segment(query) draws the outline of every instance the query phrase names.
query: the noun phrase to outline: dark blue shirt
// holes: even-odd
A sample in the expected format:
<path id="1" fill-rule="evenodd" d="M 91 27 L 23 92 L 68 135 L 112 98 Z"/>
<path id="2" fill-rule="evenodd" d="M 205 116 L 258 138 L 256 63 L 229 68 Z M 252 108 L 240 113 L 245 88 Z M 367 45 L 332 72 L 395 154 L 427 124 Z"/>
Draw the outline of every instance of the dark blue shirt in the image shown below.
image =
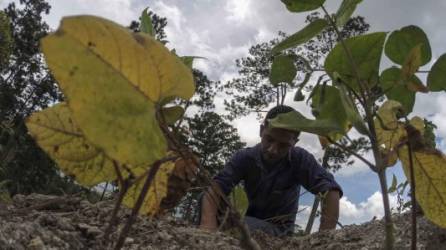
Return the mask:
<path id="1" fill-rule="evenodd" d="M 230 193 L 233 187 L 242 181 L 249 201 L 249 205 L 246 215 L 265 220 L 273 218 L 280 218 L 281 223 L 289 224 L 294 222 L 298 208 L 298 200 L 301 185 L 311 193 L 316 194 L 330 190 L 339 190 L 342 197 L 342 189 L 335 181 L 332 175 L 323 168 L 320 165 L 310 153 L 299 147 L 292 148 L 284 159 L 271 168 L 266 169 L 261 159 L 261 152 L 260 143 L 255 146 L 246 148 L 236 152 L 221 172 L 216 175 L 215 180 L 220 186 L 223 192 L 227 195 Z M 274 222 L 280 221 L 272 219 L 271 221 Z"/>

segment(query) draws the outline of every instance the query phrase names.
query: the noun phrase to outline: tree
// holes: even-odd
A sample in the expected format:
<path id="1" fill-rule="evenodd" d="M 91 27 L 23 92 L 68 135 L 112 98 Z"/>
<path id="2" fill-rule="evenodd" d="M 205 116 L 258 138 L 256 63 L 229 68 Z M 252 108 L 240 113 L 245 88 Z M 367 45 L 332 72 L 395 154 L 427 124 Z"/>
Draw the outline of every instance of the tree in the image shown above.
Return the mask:
<path id="1" fill-rule="evenodd" d="M 222 89 L 231 97 L 229 101 L 225 100 L 226 109 L 229 113 L 227 118 L 234 119 L 256 111 L 259 114 L 273 102 L 283 102 L 283 95 L 279 95 L 281 89 L 285 90 L 284 94 L 299 87 L 298 81 L 304 80 L 307 69 L 304 61 L 307 61 L 310 67 L 316 71 L 322 68 L 323 59 L 334 46 L 338 38 L 336 32 L 331 28 L 325 28 L 319 35 L 302 45 L 287 51 L 288 54 L 292 55 L 296 58 L 295 62 L 298 74 L 291 84 L 287 85 L 280 84 L 276 87 L 270 84 L 270 70 L 274 58 L 271 51 L 274 46 L 289 36 L 280 31 L 278 37 L 268 42 L 261 43 L 253 46 L 249 49 L 249 56 L 244 58 L 237 59 L 236 64 L 239 69 L 240 77 L 234 79 L 223 84 Z M 351 18 L 343 28 L 341 32 L 342 37 L 346 38 L 362 34 L 368 30 L 369 26 L 361 16 Z M 319 12 L 315 12 L 307 16 L 306 23 L 310 23 L 321 16 Z"/>
<path id="2" fill-rule="evenodd" d="M 17 8 L 15 3 L 10 3 L 3 11 L 9 19 L 12 45 L 10 58 L 1 66 L 0 83 L 0 119 L 1 123 L 0 132 L 0 181 L 7 181 L 10 194 L 35 192 L 52 193 L 60 193 L 59 188 L 64 190 L 76 188 L 70 184 L 74 183 L 66 177 L 62 177 L 56 169 L 53 161 L 37 146 L 32 138 L 27 134 L 27 130 L 24 124 L 24 120 L 30 113 L 44 108 L 63 99 L 54 81 L 45 64 L 39 48 L 39 40 L 49 32 L 49 26 L 42 20 L 42 15 L 49 13 L 50 5 L 42 0 L 21 0 L 22 8 Z"/>

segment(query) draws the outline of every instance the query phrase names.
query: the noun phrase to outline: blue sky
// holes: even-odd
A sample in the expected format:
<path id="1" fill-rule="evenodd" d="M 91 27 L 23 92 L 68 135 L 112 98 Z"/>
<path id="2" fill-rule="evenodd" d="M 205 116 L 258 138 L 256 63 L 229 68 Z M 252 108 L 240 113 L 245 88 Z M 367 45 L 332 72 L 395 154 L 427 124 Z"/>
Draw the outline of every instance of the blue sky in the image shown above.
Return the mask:
<path id="1" fill-rule="evenodd" d="M 146 1 L 135 0 L 49 0 L 52 7 L 51 14 L 45 18 L 52 28 L 56 29 L 62 16 L 80 14 L 91 14 L 105 17 L 127 26 L 131 20 L 137 19 L 143 9 L 148 6 L 158 14 L 168 18 L 167 33 L 170 47 L 175 48 L 178 54 L 203 56 L 209 59 L 198 61 L 194 66 L 206 73 L 212 80 L 227 81 L 237 76 L 236 59 L 247 55 L 249 47 L 260 42 L 270 41 L 280 30 L 290 34 L 302 28 L 305 14 L 293 14 L 288 12 L 279 0 L 266 0 L 262 1 L 248 0 L 153 0 Z M 356 13 L 362 15 L 371 26 L 371 31 L 392 31 L 413 23 L 424 29 L 430 40 L 433 53 L 433 61 L 446 51 L 446 22 L 444 18 L 444 10 L 446 10 L 446 1 L 424 0 L 365 0 L 359 6 Z M 370 219 L 375 215 L 382 216 L 378 179 L 364 164 L 358 163 L 353 166 L 339 171 L 335 176 L 344 189 L 344 196 L 341 202 L 341 220 L 342 224 L 359 223 Z M 442 139 L 446 137 L 446 110 L 441 109 L 446 103 L 446 93 L 438 93 L 430 95 L 417 94 L 417 102 L 414 109 L 413 115 L 429 116 L 438 127 L 438 141 L 441 148 L 445 149 Z M 259 123 L 253 114 L 234 122 L 243 140 L 251 146 L 258 141 L 258 129 Z M 318 140 L 314 135 L 303 134 L 299 145 L 318 156 L 322 153 Z M 398 165 L 389 169 L 387 176 L 390 184 L 393 172 L 401 182 L 404 178 L 400 165 Z M 290 96 L 288 103 L 306 115 L 310 115 L 310 109 L 303 104 L 293 103 Z M 327 0 L 327 7 L 330 12 L 335 12 L 341 0 Z M 311 196 L 303 196 L 302 206 L 311 204 Z M 388 60 L 383 61 L 382 70 L 390 64 Z M 11 1 L 3 1 L 0 6 L 3 7 Z M 420 79 L 426 79 L 421 74 Z M 370 153 L 366 158 L 371 159 Z M 220 97 L 219 102 L 225 97 Z"/>

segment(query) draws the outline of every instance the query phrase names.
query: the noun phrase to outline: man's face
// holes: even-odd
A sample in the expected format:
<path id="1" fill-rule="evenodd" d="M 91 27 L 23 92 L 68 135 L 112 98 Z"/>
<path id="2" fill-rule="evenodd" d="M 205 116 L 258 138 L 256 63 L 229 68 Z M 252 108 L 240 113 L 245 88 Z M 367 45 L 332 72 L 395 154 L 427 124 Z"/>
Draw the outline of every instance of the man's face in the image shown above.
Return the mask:
<path id="1" fill-rule="evenodd" d="M 272 164 L 278 162 L 286 156 L 288 152 L 296 143 L 298 141 L 297 136 L 295 133 L 288 130 L 277 128 L 266 128 L 262 126 L 260 136 L 261 134 L 261 145 L 263 160 L 268 164 Z"/>

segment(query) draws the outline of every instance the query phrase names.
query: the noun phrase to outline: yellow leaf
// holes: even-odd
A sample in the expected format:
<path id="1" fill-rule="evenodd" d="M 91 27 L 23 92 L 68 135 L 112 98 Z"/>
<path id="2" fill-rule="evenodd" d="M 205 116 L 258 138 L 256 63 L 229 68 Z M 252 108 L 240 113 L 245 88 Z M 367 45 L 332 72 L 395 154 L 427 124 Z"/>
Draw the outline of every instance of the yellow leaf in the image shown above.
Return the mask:
<path id="1" fill-rule="evenodd" d="M 444 181 L 446 178 L 446 157 L 439 152 L 435 151 L 422 150 L 424 151 L 413 152 L 413 165 L 415 180 L 416 198 L 423 210 L 426 217 L 434 223 L 446 229 L 446 182 Z M 408 150 L 407 146 L 403 146 L 398 152 L 399 157 L 403 164 L 404 173 L 410 182 L 410 166 Z"/>
<path id="2" fill-rule="evenodd" d="M 378 113 L 379 118 L 375 118 L 374 123 L 375 127 L 375 131 L 379 147 L 381 153 L 384 157 L 386 166 L 392 166 L 396 163 L 398 158 L 396 152 L 400 142 L 407 134 L 403 124 L 398 121 L 396 114 L 402 110 L 402 105 L 398 102 L 392 100 L 388 100 L 379 108 Z"/>
<path id="3" fill-rule="evenodd" d="M 419 131 L 420 131 L 421 135 L 424 135 L 425 128 L 425 124 L 423 119 L 417 116 L 416 116 L 412 118 L 409 123 L 413 126 Z"/>
<path id="4" fill-rule="evenodd" d="M 419 44 L 413 48 L 411 50 L 406 58 L 405 62 L 402 66 L 402 79 L 406 80 L 406 81 L 410 79 L 416 72 L 421 65 L 422 65 L 421 58 L 421 48 L 423 44 L 421 43 Z"/>
<path id="5" fill-rule="evenodd" d="M 376 118 L 374 122 L 375 124 L 375 130 L 377 138 L 380 151 L 386 160 L 386 166 L 392 166 L 396 164 L 398 158 L 396 154 L 397 147 L 398 147 L 401 140 L 403 138 L 407 135 L 403 125 L 399 124 L 397 128 L 391 130 L 383 129 L 380 122 Z"/>
<path id="6" fill-rule="evenodd" d="M 106 154 L 124 164 L 133 166 L 149 164 L 166 154 L 166 142 L 156 119 L 156 110 L 158 105 L 163 99 L 175 96 L 187 99 L 191 97 L 194 92 L 194 84 L 191 72 L 181 61 L 161 44 L 149 36 L 142 34 L 135 34 L 123 27 L 110 21 L 95 16 L 77 16 L 64 18 L 57 32 L 44 38 L 41 44 L 47 63 L 66 97 L 74 119 L 87 139 L 95 146 L 104 150 Z"/>
<path id="7" fill-rule="evenodd" d="M 112 160 L 106 156 L 103 152 L 94 146 L 85 138 L 80 130 L 73 120 L 69 109 L 65 103 L 60 103 L 30 116 L 26 123 L 29 132 L 35 139 L 38 144 L 45 152 L 51 156 L 66 175 L 74 176 L 77 182 L 83 185 L 90 187 L 102 182 L 115 180 L 116 176 Z"/>
<path id="8" fill-rule="evenodd" d="M 191 160 L 186 161 L 181 158 L 172 163 L 172 161 L 162 164 L 156 174 L 149 189 L 139 213 L 151 216 L 159 215 L 168 209 L 173 208 L 176 204 L 186 192 L 191 183 L 196 176 L 197 168 L 193 161 Z M 144 178 L 138 178 L 135 184 L 133 184 L 126 194 L 123 200 L 123 204 L 129 207 L 134 207 L 140 194 L 147 176 L 142 177 Z"/>
<path id="9" fill-rule="evenodd" d="M 398 128 L 399 124 L 398 121 L 397 114 L 404 113 L 402 106 L 399 102 L 392 100 L 387 100 L 378 110 L 378 114 L 380 121 L 386 130 L 387 129 L 394 129 Z"/>

